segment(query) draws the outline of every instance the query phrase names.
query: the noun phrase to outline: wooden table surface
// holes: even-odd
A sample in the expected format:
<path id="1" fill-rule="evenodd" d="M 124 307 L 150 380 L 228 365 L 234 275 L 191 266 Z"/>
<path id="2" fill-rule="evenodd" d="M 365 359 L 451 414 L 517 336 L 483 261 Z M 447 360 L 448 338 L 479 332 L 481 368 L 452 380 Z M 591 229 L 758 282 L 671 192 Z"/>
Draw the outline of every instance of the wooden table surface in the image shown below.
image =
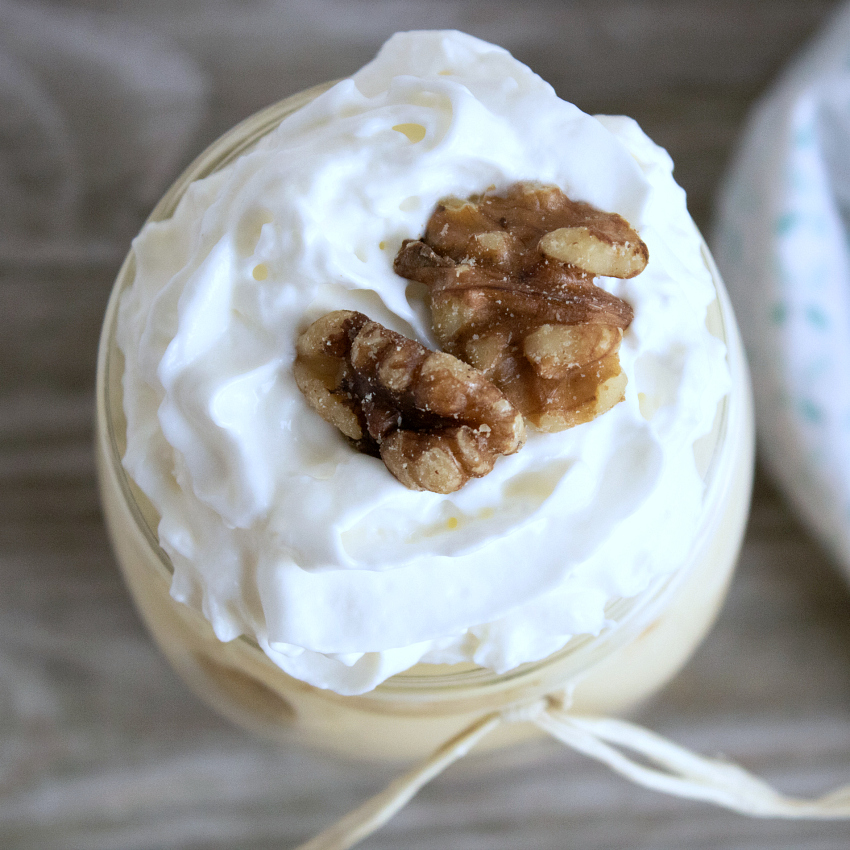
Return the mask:
<path id="1" fill-rule="evenodd" d="M 164 850 L 168 848 L 276 850 L 295 846 L 383 786 L 395 769 L 344 763 L 297 747 L 276 748 L 230 726 L 190 695 L 148 639 L 119 578 L 99 513 L 91 447 L 95 348 L 108 290 L 131 237 L 160 193 L 192 155 L 236 120 L 292 91 L 354 71 L 394 29 L 455 26 L 507 46 L 586 111 L 629 112 L 672 154 L 698 224 L 708 226 L 715 189 L 749 106 L 798 47 L 822 24 L 836 4 L 819 0 L 526 2 L 242 0 L 129 3 L 0 1 L 0 651 L 0 846 L 12 850 Z M 811 796 L 850 782 L 850 591 L 836 568 L 790 512 L 770 483 L 759 475 L 740 567 L 719 624 L 683 673 L 637 715 L 636 720 L 704 754 L 726 754 L 790 794 Z M 759 821 L 640 789 L 552 741 L 504 753 L 467 759 L 433 782 L 390 824 L 363 844 L 363 849 L 672 848 L 842 848 L 850 846 L 850 823 Z"/>

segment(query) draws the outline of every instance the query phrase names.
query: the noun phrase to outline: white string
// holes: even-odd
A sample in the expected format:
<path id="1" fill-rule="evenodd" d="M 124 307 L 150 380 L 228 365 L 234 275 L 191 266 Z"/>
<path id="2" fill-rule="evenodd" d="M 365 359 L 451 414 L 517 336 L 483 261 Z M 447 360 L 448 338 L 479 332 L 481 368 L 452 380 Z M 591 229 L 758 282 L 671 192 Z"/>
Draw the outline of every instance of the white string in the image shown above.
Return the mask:
<path id="1" fill-rule="evenodd" d="M 612 769 L 636 783 L 658 791 L 685 798 L 707 801 L 750 816 L 801 819 L 850 818 L 850 786 L 846 786 L 815 800 L 800 800 L 781 795 L 764 782 L 735 764 L 697 755 L 639 726 L 620 720 L 571 716 L 563 709 L 552 708 L 536 717 L 535 722 L 542 729 L 576 750 L 606 764 Z M 614 747 L 624 747 L 659 765 L 661 769 L 638 763 Z"/>
<path id="2" fill-rule="evenodd" d="M 299 846 L 296 850 L 347 850 L 382 826 L 415 795 L 418 790 L 452 763 L 465 755 L 484 737 L 503 722 L 503 714 L 497 712 L 483 717 L 437 749 L 428 759 L 392 782 L 387 788 L 345 816 L 335 824 L 309 841 Z"/>
<path id="3" fill-rule="evenodd" d="M 798 819 L 825 819 L 850 818 L 850 785 L 815 800 L 800 800 L 781 795 L 764 782 L 733 763 L 700 756 L 646 729 L 621 720 L 572 716 L 561 707 L 561 701 L 554 696 L 509 708 L 482 717 L 435 751 L 428 759 L 395 780 L 381 792 L 296 850 L 347 850 L 382 826 L 414 796 L 417 791 L 451 764 L 465 755 L 483 738 L 503 723 L 531 722 L 573 749 L 599 761 L 637 784 L 675 796 L 709 802 L 750 816 Z M 638 762 L 621 752 L 618 747 L 630 750 L 659 766 L 654 767 Z"/>

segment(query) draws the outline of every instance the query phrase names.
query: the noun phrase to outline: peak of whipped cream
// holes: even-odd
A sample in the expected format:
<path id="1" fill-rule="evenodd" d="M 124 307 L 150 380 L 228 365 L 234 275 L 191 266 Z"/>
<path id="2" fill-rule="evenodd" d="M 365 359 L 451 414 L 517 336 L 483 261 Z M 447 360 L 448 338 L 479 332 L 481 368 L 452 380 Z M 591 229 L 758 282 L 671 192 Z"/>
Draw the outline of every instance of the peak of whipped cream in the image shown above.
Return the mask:
<path id="1" fill-rule="evenodd" d="M 169 221 L 147 224 L 134 243 L 137 276 L 121 302 L 117 340 L 125 356 L 126 468 L 160 514 L 159 540 L 174 564 L 172 596 L 204 612 L 221 641 L 251 635 L 284 671 L 310 684 L 347 694 L 362 693 L 413 664 L 470 661 L 500 672 L 545 657 L 577 634 L 596 634 L 607 625 L 605 607 L 611 600 L 637 595 L 682 564 L 697 528 L 705 488 L 694 459 L 693 443 L 711 428 L 719 400 L 729 388 L 724 345 L 706 329 L 706 311 L 716 294 L 670 160 L 630 119 L 587 116 L 504 50 L 459 32 L 403 32 L 392 37 L 372 62 L 288 117 L 251 150 L 216 174 L 192 184 Z M 622 215 L 637 229 L 651 253 L 648 268 L 632 281 L 600 279 L 600 285 L 632 304 L 636 316 L 621 345 L 620 359 L 628 380 L 625 401 L 592 422 L 557 434 L 530 433 L 525 448 L 451 496 L 406 490 L 377 459 L 354 452 L 339 432 L 310 409 L 292 377 L 296 338 L 314 319 L 331 310 L 352 309 L 436 349 L 421 288 L 395 275 L 392 262 L 403 240 L 419 236 L 439 199 L 506 187 L 520 180 L 556 184 L 570 197 Z"/>

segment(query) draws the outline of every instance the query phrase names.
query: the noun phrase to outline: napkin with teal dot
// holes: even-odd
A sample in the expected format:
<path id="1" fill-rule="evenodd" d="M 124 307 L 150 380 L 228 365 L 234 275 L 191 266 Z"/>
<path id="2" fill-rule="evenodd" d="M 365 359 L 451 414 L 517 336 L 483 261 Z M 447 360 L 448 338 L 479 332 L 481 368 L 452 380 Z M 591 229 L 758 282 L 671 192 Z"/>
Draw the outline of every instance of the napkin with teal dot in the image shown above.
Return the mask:
<path id="1" fill-rule="evenodd" d="M 835 554 L 850 576 L 850 7 L 846 5 L 753 109 L 721 193 L 713 242 L 715 257 L 729 290 L 748 351 L 754 388 L 760 457 L 800 516 Z"/>

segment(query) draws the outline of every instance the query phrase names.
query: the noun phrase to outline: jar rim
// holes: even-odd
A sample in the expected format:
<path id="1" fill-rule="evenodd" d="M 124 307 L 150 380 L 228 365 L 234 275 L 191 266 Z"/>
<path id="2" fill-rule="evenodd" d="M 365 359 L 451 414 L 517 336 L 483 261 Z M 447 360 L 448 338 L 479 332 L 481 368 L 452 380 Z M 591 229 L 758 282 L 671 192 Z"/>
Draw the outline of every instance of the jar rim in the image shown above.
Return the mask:
<path id="1" fill-rule="evenodd" d="M 393 675 L 368 693 L 370 697 L 393 698 L 422 691 L 437 694 L 473 686 L 477 688 L 498 687 L 533 674 L 543 668 L 571 657 L 576 675 L 627 641 L 631 635 L 641 630 L 683 579 L 687 570 L 684 565 L 668 575 L 659 577 L 635 597 L 614 599 L 605 607 L 606 619 L 609 623 L 598 635 L 582 634 L 573 636 L 557 651 L 536 661 L 527 662 L 503 673 L 480 667 L 436 674 L 423 675 L 404 671 Z M 96 391 L 99 437 L 124 499 L 138 529 L 168 576 L 173 575 L 173 566 L 142 506 L 147 499 L 123 467 L 124 431 L 123 393 L 112 391 L 123 383 L 115 380 L 117 369 L 123 376 L 123 355 L 117 345 L 116 336 L 119 303 L 123 294 L 132 285 L 135 274 L 135 256 L 131 246 L 116 277 L 107 306 L 99 344 Z M 181 173 L 155 206 L 145 223 L 164 220 L 170 217 L 190 184 L 228 165 L 278 126 L 283 118 L 296 111 L 336 83 L 328 82 L 302 91 L 260 110 L 233 127 L 210 145 Z M 708 494 L 726 441 L 730 397 L 728 393 L 719 401 L 715 427 L 714 444 L 703 475 Z M 718 335 L 726 343 L 728 363 L 729 330 L 721 278 L 703 240 L 702 254 L 718 295 Z M 244 634 L 235 638 L 267 657 L 256 639 Z"/>

